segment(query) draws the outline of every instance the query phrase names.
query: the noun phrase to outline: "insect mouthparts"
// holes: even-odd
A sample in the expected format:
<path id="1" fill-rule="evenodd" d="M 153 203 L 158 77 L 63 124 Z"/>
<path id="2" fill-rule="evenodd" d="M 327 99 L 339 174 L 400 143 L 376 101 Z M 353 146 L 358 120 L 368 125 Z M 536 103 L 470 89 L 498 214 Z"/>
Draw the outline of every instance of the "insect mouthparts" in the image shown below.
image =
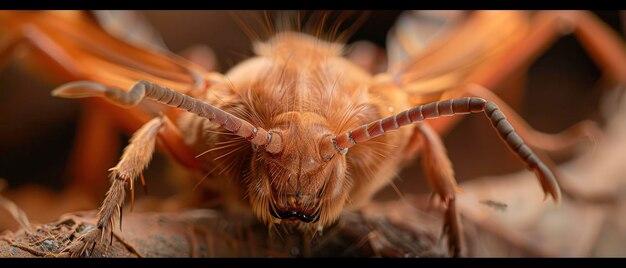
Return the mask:
<path id="1" fill-rule="evenodd" d="M 284 210 L 280 210 L 272 206 L 271 208 L 270 206 L 270 212 L 272 216 L 278 219 L 285 220 L 290 220 L 296 218 L 302 222 L 308 223 L 317 222 L 319 219 L 320 211 L 319 209 L 313 213 L 309 215 L 306 214 L 298 211 L 294 209 Z"/>

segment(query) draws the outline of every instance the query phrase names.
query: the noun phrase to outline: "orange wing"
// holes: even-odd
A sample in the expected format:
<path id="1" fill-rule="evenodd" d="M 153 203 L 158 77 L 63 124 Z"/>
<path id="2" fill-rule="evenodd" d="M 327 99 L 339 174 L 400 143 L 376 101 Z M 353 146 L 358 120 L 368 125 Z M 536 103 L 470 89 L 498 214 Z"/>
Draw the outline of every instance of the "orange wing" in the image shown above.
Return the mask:
<path id="1" fill-rule="evenodd" d="M 81 80 L 91 80 L 109 86 L 127 89 L 139 80 L 148 80 L 176 90 L 182 92 L 189 92 L 194 89 L 201 89 L 207 86 L 204 78 L 208 71 L 164 49 L 157 50 L 156 46 L 147 46 L 141 47 L 114 37 L 97 24 L 87 13 L 74 11 L 2 11 L 0 15 L 0 25 L 3 33 L 3 44 L 7 47 L 24 42 L 30 44 L 38 60 L 43 60 L 47 64 L 61 68 L 53 68 L 65 73 L 59 77 L 66 81 Z"/>
<path id="2" fill-rule="evenodd" d="M 455 13 L 436 14 L 418 12 L 404 13 L 388 36 L 389 72 L 412 96 L 413 103 L 418 104 L 459 96 L 458 88 L 471 83 L 479 84 L 490 89 L 495 89 L 515 72 L 528 66 L 560 37 L 572 32 L 602 69 L 619 82 L 626 83 L 626 54 L 624 41 L 609 27 L 589 11 L 474 11 L 466 15 Z M 419 35 L 420 31 L 432 34 L 428 35 Z M 429 32 L 429 27 L 439 30 Z"/>
<path id="3" fill-rule="evenodd" d="M 432 13 L 416 12 L 404 13 L 390 33 L 388 38 L 389 56 L 389 71 L 408 93 L 412 95 L 412 102 L 417 105 L 442 99 L 443 94 L 455 89 L 466 82 L 473 72 L 490 60 L 508 51 L 513 45 L 522 41 L 529 31 L 530 27 L 526 13 L 519 11 L 495 11 L 451 12 L 442 13 Z"/>

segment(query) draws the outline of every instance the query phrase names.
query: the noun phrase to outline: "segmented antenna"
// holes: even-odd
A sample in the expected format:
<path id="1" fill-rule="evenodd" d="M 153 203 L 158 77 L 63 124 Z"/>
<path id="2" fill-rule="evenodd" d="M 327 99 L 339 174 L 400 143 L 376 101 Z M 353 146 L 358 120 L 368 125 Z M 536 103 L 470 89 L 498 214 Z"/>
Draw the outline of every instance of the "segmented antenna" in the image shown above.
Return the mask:
<path id="1" fill-rule="evenodd" d="M 345 154 L 349 148 L 359 143 L 362 143 L 391 131 L 412 123 L 442 116 L 450 116 L 458 114 L 464 114 L 484 112 L 502 139 L 507 143 L 508 147 L 520 157 L 527 165 L 529 170 L 534 171 L 538 177 L 546 196 L 549 193 L 556 202 L 560 202 L 561 194 L 556 179 L 552 173 L 547 167 L 532 151 L 524 142 L 511 125 L 495 103 L 487 101 L 481 98 L 471 98 L 467 97 L 436 102 L 416 107 L 391 116 L 362 126 L 336 136 L 333 140 L 333 144 L 338 151 Z"/>
<path id="2" fill-rule="evenodd" d="M 127 107 L 131 107 L 137 105 L 140 101 L 146 97 L 162 103 L 188 111 L 218 124 L 225 129 L 232 133 L 245 138 L 253 144 L 262 148 L 271 153 L 279 153 L 282 149 L 282 141 L 280 135 L 273 135 L 262 128 L 254 126 L 246 121 L 216 107 L 197 99 L 170 89 L 145 81 L 139 81 L 127 92 L 120 89 L 108 87 L 101 84 L 89 81 L 77 81 L 63 85 L 52 92 L 53 96 L 69 98 L 102 97 L 115 104 Z"/>

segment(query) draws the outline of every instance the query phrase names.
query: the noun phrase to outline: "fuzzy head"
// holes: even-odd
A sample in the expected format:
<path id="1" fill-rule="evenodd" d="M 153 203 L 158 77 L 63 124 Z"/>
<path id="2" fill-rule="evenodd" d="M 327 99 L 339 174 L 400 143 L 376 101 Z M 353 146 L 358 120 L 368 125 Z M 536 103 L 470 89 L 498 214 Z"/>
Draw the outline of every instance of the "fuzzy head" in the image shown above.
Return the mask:
<path id="1" fill-rule="evenodd" d="M 353 186 L 353 181 L 348 174 L 348 159 L 335 147 L 333 139 L 339 134 L 371 120 L 373 108 L 368 105 L 367 87 L 371 79 L 370 75 L 341 56 L 343 48 L 341 44 L 326 42 L 301 33 L 285 32 L 255 46 L 258 56 L 238 64 L 227 75 L 232 83 L 231 89 L 241 99 L 243 109 L 234 109 L 233 113 L 258 127 L 265 129 L 274 137 L 280 136 L 282 146 L 277 154 L 254 146 L 248 173 L 244 175 L 245 193 L 257 218 L 270 225 L 276 223 L 295 225 L 309 230 L 330 225 L 339 217 L 347 202 Z"/>
<path id="2" fill-rule="evenodd" d="M 289 112 L 276 117 L 276 127 L 269 131 L 274 135 L 280 135 L 282 139 L 300 141 L 296 143 L 288 143 L 279 154 L 272 154 L 262 150 L 257 150 L 250 167 L 256 171 L 256 176 L 248 186 L 253 209 L 257 217 L 267 223 L 283 222 L 288 223 L 315 223 L 325 226 L 331 223 L 339 216 L 347 199 L 349 186 L 346 177 L 346 158 L 335 149 L 332 142 L 333 136 L 325 119 L 314 113 Z"/>

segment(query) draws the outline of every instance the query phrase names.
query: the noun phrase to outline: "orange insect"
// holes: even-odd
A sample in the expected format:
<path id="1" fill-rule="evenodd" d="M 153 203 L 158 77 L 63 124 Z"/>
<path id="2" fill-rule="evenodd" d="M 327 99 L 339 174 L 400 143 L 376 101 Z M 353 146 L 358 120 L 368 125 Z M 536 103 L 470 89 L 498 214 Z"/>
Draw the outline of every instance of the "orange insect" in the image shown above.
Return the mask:
<path id="1" fill-rule="evenodd" d="M 14 29 L 21 29 L 13 38 L 29 40 L 45 56 L 68 73 L 69 80 L 90 80 L 67 83 L 53 91 L 54 96 L 69 98 L 101 97 L 117 105 L 128 107 L 136 106 L 145 98 L 188 111 L 175 123 L 164 114 L 148 121 L 136 131 L 117 165 L 111 169 L 112 185 L 98 213 L 98 228 L 87 233 L 65 250 L 74 256 L 82 254 L 90 246 L 112 233 L 113 223 L 119 215 L 121 221 L 126 183 L 133 195 L 136 181 L 149 163 L 158 141 L 186 166 L 207 171 L 213 175 L 211 179 L 228 181 L 235 185 L 224 194 L 234 196 L 232 207 L 248 207 L 257 218 L 268 225 L 283 224 L 314 233 L 332 224 L 344 210 L 357 209 L 368 202 L 375 193 L 390 182 L 396 171 L 413 159 L 417 148 L 422 148 L 424 169 L 430 184 L 447 208 L 445 222 L 451 255 L 461 255 L 462 233 L 455 205 L 457 187 L 450 161 L 437 132 L 425 121 L 444 116 L 475 113 L 485 114 L 503 140 L 538 177 L 544 192 L 558 202 L 560 198 L 559 186 L 551 172 L 523 141 L 494 102 L 479 97 L 460 97 L 431 102 L 415 101 L 416 81 L 416 58 L 399 68 L 392 64 L 388 73 L 373 75 L 342 56 L 344 45 L 297 31 L 281 31 L 266 41 L 255 43 L 256 56 L 242 62 L 225 74 L 210 73 L 195 65 L 165 52 L 136 47 L 112 37 L 86 21 L 57 19 L 27 14 L 32 17 L 8 15 L 2 19 Z M 441 99 L 441 94 L 450 92 L 452 84 L 441 87 L 427 98 Z M 135 107 L 127 121 L 146 117 Z M 473 79 L 455 79 L 456 83 L 466 83 Z M 472 92 L 485 92 L 475 85 Z M 81 37 L 84 32 L 91 33 L 90 38 Z M 221 174 L 212 174 L 218 168 Z"/>

